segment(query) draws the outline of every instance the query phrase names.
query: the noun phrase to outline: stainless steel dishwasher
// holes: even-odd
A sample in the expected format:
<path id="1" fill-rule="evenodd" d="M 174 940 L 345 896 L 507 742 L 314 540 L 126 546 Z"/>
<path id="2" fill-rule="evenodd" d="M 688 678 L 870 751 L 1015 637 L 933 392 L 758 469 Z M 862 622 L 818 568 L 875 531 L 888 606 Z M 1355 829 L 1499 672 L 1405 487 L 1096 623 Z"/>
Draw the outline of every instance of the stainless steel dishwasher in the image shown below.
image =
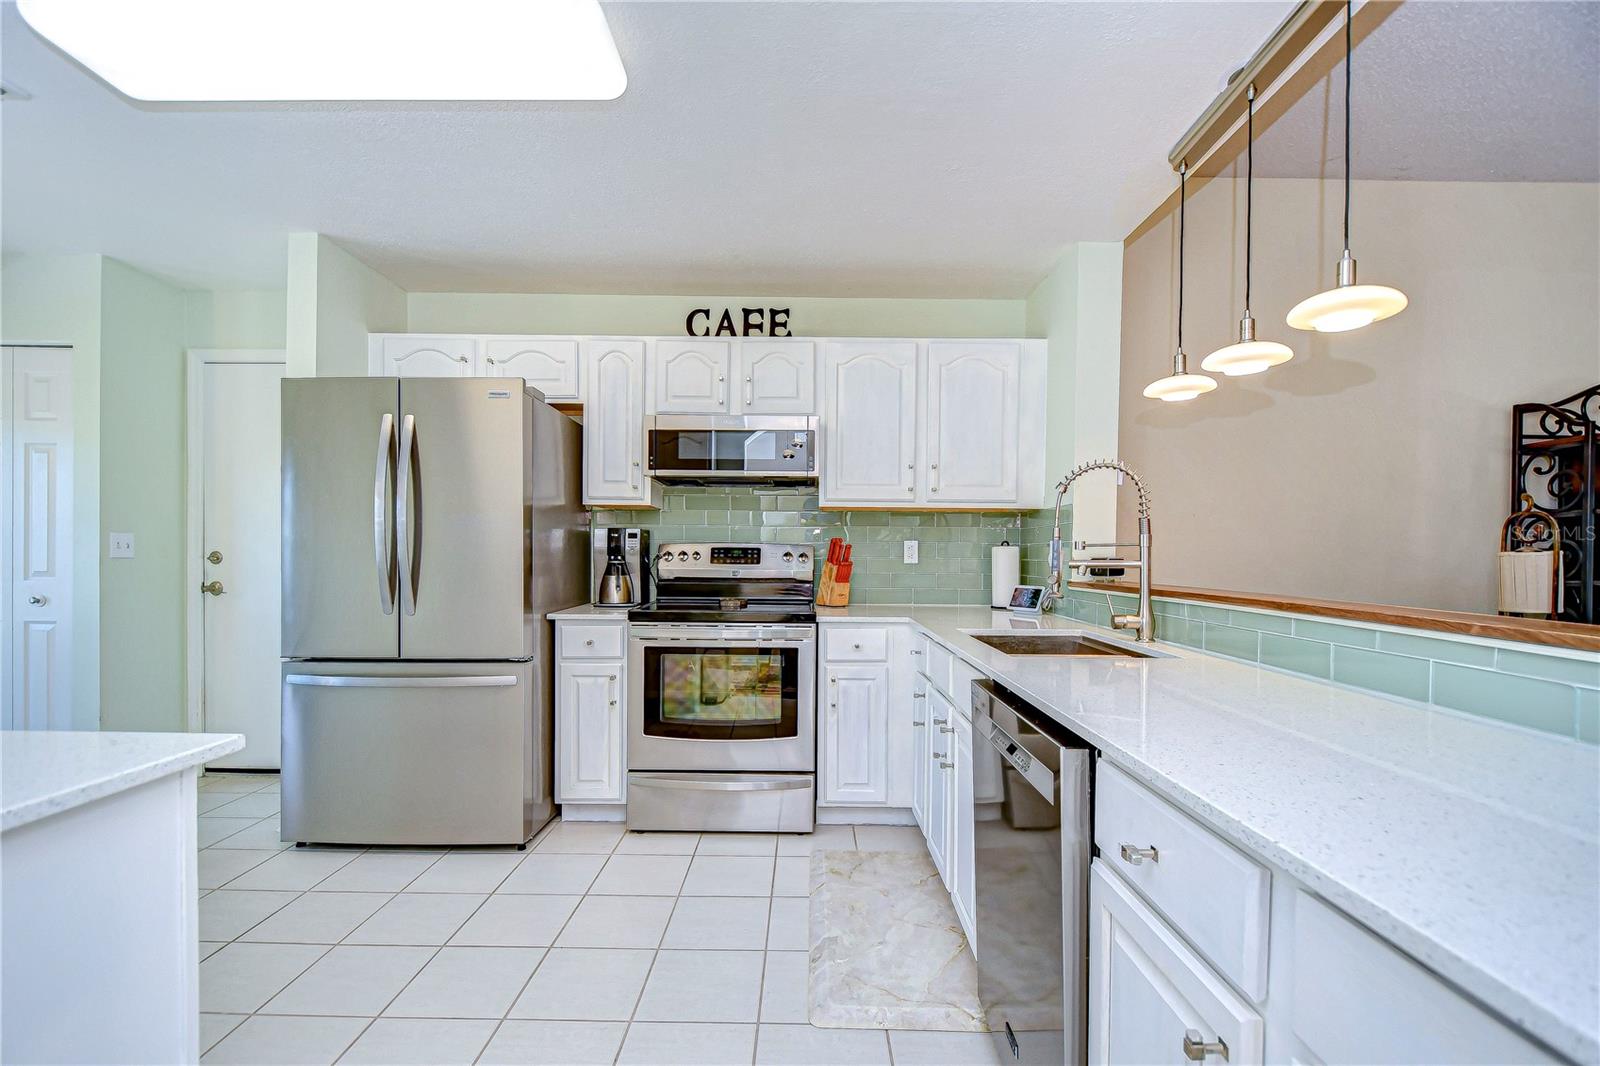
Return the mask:
<path id="1" fill-rule="evenodd" d="M 975 822 L 975 895 L 979 993 L 1002 1061 L 1036 1064 L 1081 1064 L 1086 1058 L 1088 917 L 1087 891 L 1092 839 L 1090 800 L 1091 750 L 1084 742 L 1014 694 L 985 678 L 971 685 L 974 744 L 990 743 L 1002 758 L 1002 796 L 997 817 L 982 817 Z"/>

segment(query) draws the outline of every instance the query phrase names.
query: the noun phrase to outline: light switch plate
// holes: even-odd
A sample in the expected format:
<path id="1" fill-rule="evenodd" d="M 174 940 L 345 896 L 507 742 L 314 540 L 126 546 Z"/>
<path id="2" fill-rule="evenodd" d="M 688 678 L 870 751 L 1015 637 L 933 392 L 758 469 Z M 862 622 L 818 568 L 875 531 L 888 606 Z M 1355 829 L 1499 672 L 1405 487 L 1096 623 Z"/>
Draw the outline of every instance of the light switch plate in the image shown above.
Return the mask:
<path id="1" fill-rule="evenodd" d="M 905 540 L 903 543 L 903 562 L 907 564 L 916 564 L 919 560 L 919 542 L 916 540 Z"/>
<path id="2" fill-rule="evenodd" d="M 109 558 L 135 558 L 135 542 L 133 533 L 123 532 L 110 532 L 109 537 Z"/>

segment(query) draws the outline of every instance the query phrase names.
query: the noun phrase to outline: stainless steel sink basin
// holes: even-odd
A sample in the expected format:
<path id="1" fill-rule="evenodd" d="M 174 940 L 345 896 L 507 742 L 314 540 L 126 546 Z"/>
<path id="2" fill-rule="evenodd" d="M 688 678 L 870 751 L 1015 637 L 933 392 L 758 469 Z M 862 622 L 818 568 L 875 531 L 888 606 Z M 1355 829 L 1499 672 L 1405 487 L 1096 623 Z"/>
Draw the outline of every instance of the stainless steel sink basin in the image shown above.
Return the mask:
<path id="1" fill-rule="evenodd" d="M 1155 654 L 1137 650 L 1081 633 L 1058 633 L 1044 632 L 1022 633 L 995 633 L 975 632 L 969 634 L 974 639 L 1007 655 L 1102 656 L 1137 658 L 1156 658 Z"/>

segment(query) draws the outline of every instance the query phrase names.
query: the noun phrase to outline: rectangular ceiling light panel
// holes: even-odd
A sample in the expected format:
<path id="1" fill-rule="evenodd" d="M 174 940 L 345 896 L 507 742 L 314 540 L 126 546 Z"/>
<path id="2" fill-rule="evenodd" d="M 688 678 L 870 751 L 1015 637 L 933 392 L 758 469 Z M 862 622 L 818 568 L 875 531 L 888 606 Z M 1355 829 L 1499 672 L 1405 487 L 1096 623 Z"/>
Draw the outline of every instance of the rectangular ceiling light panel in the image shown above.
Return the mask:
<path id="1" fill-rule="evenodd" d="M 627 79 L 599 0 L 18 0 L 18 9 L 33 29 L 128 97 L 144 101 L 611 100 L 623 94 Z"/>

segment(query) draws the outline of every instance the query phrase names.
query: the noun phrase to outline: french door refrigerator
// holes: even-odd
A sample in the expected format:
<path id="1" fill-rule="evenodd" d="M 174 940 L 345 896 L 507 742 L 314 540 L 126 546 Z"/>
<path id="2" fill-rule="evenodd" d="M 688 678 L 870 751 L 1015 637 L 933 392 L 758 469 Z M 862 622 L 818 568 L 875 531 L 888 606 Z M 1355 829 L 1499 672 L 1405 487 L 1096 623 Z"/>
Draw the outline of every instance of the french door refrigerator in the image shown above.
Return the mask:
<path id="1" fill-rule="evenodd" d="M 553 636 L 547 613 L 585 602 L 588 535 L 581 499 L 580 428 L 518 379 L 287 378 L 282 383 L 282 840 L 297 842 L 408 845 L 524 844 L 552 815 Z"/>

